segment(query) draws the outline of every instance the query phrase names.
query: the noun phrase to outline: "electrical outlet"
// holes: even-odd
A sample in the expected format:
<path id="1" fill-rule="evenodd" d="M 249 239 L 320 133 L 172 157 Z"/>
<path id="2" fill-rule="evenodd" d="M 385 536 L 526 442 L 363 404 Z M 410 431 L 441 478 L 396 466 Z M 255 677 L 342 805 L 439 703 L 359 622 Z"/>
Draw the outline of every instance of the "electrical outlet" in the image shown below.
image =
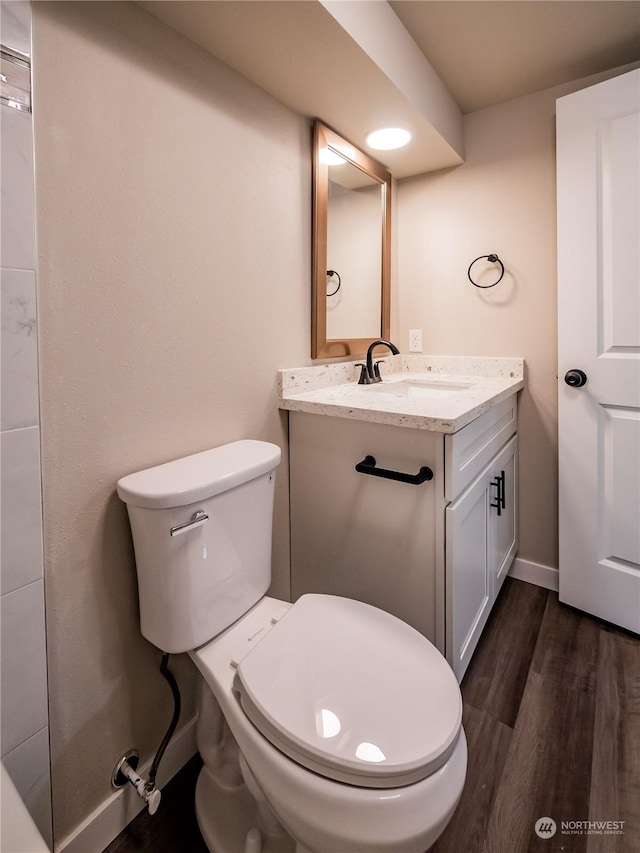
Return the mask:
<path id="1" fill-rule="evenodd" d="M 409 329 L 409 352 L 422 352 L 422 329 Z"/>

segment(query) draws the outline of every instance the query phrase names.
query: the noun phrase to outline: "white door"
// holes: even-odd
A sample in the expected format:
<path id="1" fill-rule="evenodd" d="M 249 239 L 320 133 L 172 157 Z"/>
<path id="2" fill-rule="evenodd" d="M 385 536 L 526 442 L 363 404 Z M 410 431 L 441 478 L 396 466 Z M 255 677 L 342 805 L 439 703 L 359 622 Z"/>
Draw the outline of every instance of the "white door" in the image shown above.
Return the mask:
<path id="1" fill-rule="evenodd" d="M 562 98 L 557 104 L 558 217 L 560 535 L 559 600 L 635 632 L 640 632 L 640 69 Z"/>

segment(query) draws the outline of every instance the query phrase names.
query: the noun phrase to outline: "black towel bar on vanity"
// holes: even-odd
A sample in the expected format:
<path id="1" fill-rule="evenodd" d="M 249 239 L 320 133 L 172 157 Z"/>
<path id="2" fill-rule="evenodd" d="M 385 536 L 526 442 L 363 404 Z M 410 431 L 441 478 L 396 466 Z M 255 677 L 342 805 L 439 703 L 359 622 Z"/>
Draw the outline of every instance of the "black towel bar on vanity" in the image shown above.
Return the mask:
<path id="1" fill-rule="evenodd" d="M 355 469 L 358 473 L 384 478 L 410 484 L 419 485 L 425 482 L 433 479 L 433 470 L 426 466 L 422 466 L 419 470 L 417 474 L 409 474 L 375 467 L 377 462 L 373 456 L 367 455 L 362 461 L 356 464 Z"/>

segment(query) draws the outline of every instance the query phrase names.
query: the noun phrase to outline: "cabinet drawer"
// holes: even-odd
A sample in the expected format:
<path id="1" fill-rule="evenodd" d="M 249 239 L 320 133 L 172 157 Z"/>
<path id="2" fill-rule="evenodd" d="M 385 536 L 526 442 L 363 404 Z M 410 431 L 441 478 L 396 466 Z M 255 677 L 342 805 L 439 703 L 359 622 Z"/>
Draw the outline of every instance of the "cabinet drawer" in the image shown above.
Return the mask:
<path id="1" fill-rule="evenodd" d="M 456 433 L 445 436 L 445 499 L 452 502 L 475 478 L 504 444 L 517 430 L 517 396 L 515 394 L 491 409 Z"/>

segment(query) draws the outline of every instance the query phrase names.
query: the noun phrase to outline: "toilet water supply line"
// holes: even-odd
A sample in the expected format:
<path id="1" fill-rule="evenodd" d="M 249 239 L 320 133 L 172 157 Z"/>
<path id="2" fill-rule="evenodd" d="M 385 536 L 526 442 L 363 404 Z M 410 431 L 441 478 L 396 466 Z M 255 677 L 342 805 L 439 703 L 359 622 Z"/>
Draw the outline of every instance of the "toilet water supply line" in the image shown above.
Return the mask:
<path id="1" fill-rule="evenodd" d="M 177 726 L 181 709 L 181 701 L 178 685 L 173 675 L 168 669 L 169 653 L 163 653 L 160 668 L 160 672 L 168 682 L 172 692 L 174 703 L 174 710 L 170 724 L 152 762 L 147 781 L 138 775 L 134 766 L 124 757 L 120 762 L 117 769 L 122 776 L 133 786 L 140 798 L 147 803 L 150 816 L 156 813 L 160 803 L 161 793 L 155 786 L 156 776 L 160 762 L 171 738 Z"/>
<path id="2" fill-rule="evenodd" d="M 160 667 L 160 671 L 169 684 L 172 692 L 174 703 L 174 709 L 172 718 L 168 728 L 153 760 L 145 787 L 147 792 L 153 791 L 155 787 L 155 781 L 159 765 L 170 740 L 174 733 L 177 726 L 181 710 L 181 702 L 179 689 L 176 680 L 168 668 L 169 653 L 163 653 Z"/>

